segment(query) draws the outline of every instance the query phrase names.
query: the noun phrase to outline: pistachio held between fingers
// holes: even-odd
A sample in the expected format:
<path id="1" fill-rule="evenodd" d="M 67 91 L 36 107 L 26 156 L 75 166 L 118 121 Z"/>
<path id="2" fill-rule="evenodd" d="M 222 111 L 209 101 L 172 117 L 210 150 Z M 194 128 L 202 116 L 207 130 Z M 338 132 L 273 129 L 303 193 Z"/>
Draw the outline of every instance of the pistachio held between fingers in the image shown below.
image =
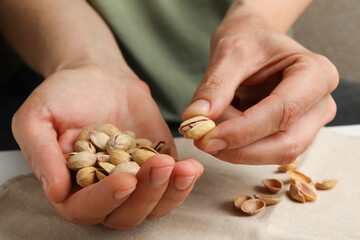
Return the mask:
<path id="1" fill-rule="evenodd" d="M 202 137 L 210 131 L 216 126 L 214 122 L 210 119 L 204 116 L 198 116 L 186 120 L 181 124 L 178 130 L 185 138 L 192 139 L 196 140 L 201 138 Z"/>

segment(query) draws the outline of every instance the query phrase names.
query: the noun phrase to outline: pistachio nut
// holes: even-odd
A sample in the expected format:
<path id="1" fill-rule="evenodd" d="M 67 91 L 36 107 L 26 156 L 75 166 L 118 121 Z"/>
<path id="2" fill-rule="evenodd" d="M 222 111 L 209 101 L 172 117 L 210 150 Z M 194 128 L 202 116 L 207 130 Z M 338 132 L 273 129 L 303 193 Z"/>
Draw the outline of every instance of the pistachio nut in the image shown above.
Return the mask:
<path id="1" fill-rule="evenodd" d="M 91 135 L 93 131 L 92 128 L 88 127 L 86 127 L 82 129 L 79 133 L 77 137 L 77 141 L 89 141 L 90 139 L 90 135 Z"/>
<path id="2" fill-rule="evenodd" d="M 242 211 L 250 215 L 254 215 L 260 212 L 266 205 L 266 204 L 263 200 L 259 199 L 250 199 L 245 201 L 244 201 L 240 207 Z"/>
<path id="3" fill-rule="evenodd" d="M 337 184 L 338 180 L 339 179 L 322 179 L 324 180 L 319 180 L 315 182 L 315 185 L 316 189 L 323 190 L 327 190 L 332 188 Z"/>
<path id="4" fill-rule="evenodd" d="M 88 151 L 94 153 L 96 153 L 96 149 L 95 148 L 89 141 L 83 140 L 79 140 L 75 142 L 74 146 L 74 150 L 77 152 Z"/>
<path id="5" fill-rule="evenodd" d="M 95 159 L 99 162 L 110 162 L 110 155 L 106 152 L 99 152 L 95 154 L 97 158 Z"/>
<path id="6" fill-rule="evenodd" d="M 106 176 L 106 175 L 97 169 L 95 173 L 96 175 L 96 177 L 99 181 L 107 177 Z"/>
<path id="7" fill-rule="evenodd" d="M 252 199 L 252 197 L 248 195 L 236 195 L 234 198 L 234 206 L 239 209 L 241 209 L 241 205 L 247 200 Z"/>
<path id="8" fill-rule="evenodd" d="M 199 139 L 214 128 L 215 128 L 215 123 L 210 119 L 206 117 L 202 116 L 199 116 L 188 119 L 181 124 L 179 128 L 179 132 L 186 138 L 193 139 Z"/>
<path id="9" fill-rule="evenodd" d="M 255 195 L 253 196 L 257 199 L 260 199 L 264 201 L 266 204 L 266 206 L 268 206 L 276 204 L 280 202 L 281 202 L 282 199 L 277 197 L 266 195 Z"/>
<path id="10" fill-rule="evenodd" d="M 151 147 L 152 148 L 158 152 L 160 154 L 164 154 L 171 155 L 171 146 L 167 145 L 166 145 L 165 141 L 159 140 L 155 142 Z"/>
<path id="11" fill-rule="evenodd" d="M 281 190 L 282 186 L 283 185 L 281 181 L 277 179 L 265 179 L 261 181 L 265 187 L 265 188 L 271 192 L 277 192 Z"/>
<path id="12" fill-rule="evenodd" d="M 102 125 L 97 128 L 96 127 L 96 131 L 105 133 L 106 134 L 110 137 L 114 136 L 116 134 L 120 134 L 121 132 L 117 127 L 111 124 L 104 124 Z"/>
<path id="13" fill-rule="evenodd" d="M 84 152 L 80 152 L 70 157 L 67 163 L 68 166 L 71 170 L 76 171 L 80 170 L 81 168 L 94 166 L 96 161 L 96 155 L 93 153 L 86 151 L 82 151 Z"/>
<path id="14" fill-rule="evenodd" d="M 113 169 L 110 173 L 111 174 L 118 172 L 124 172 L 129 173 L 135 175 L 136 175 L 140 168 L 140 167 L 136 162 L 130 161 L 132 162 L 128 162 L 122 163 L 116 166 Z"/>
<path id="15" fill-rule="evenodd" d="M 72 156 L 73 156 L 77 154 L 79 152 L 73 152 L 69 153 L 64 155 L 64 156 L 67 162 Z"/>
<path id="16" fill-rule="evenodd" d="M 108 140 L 106 144 L 106 148 L 109 153 L 114 149 L 121 149 L 125 151 L 129 149 L 137 147 L 136 146 L 136 144 L 134 138 L 126 134 L 122 133 L 123 134 L 117 134 L 113 136 Z"/>
<path id="17" fill-rule="evenodd" d="M 125 151 L 121 149 L 114 149 L 109 152 L 110 157 L 110 163 L 117 165 L 122 163 L 131 161 L 131 157 L 130 154 Z"/>
<path id="18" fill-rule="evenodd" d="M 82 187 L 85 187 L 97 182 L 96 171 L 97 171 L 95 167 L 86 167 L 79 170 L 76 175 L 76 180 L 78 184 Z"/>
<path id="19" fill-rule="evenodd" d="M 139 139 L 135 139 L 136 147 L 147 146 L 151 147 L 153 144 L 150 140 L 143 138 L 137 138 Z"/>
<path id="20" fill-rule="evenodd" d="M 297 158 L 295 161 L 289 164 L 285 164 L 278 167 L 278 171 L 281 172 L 286 172 L 290 170 L 295 170 L 298 166 L 299 162 Z"/>
<path id="21" fill-rule="evenodd" d="M 153 149 L 149 147 L 143 146 L 145 147 L 141 147 L 138 149 L 131 155 L 133 160 L 141 167 L 144 162 L 149 158 L 153 156 L 158 155 L 158 152 Z"/>
<path id="22" fill-rule="evenodd" d="M 98 151 L 105 151 L 106 149 L 106 144 L 108 140 L 110 137 L 106 134 L 102 132 L 98 132 L 96 131 L 91 134 L 90 139 L 91 142 L 95 147 Z"/>
<path id="23" fill-rule="evenodd" d="M 106 173 L 110 173 L 111 171 L 111 170 L 116 166 L 110 163 L 104 162 L 97 162 L 97 164 L 100 168 L 104 169 Z"/>
<path id="24" fill-rule="evenodd" d="M 132 131 L 127 130 L 122 133 L 125 134 L 135 139 L 136 138 L 136 134 Z"/>

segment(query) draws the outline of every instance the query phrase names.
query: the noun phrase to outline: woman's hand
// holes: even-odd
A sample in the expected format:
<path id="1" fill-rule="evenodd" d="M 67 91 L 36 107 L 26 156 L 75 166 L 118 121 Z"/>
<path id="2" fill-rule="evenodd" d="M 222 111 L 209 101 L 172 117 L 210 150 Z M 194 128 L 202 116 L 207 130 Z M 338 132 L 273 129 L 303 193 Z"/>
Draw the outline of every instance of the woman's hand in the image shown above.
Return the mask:
<path id="1" fill-rule="evenodd" d="M 285 34 L 275 29 L 271 23 L 255 13 L 242 10 L 238 11 L 235 5 L 228 13 L 222 23 L 214 33 L 211 40 L 209 65 L 204 76 L 193 97 L 192 102 L 183 115 L 184 119 L 199 115 L 204 115 L 216 120 L 218 124 L 216 128 L 195 143 L 198 148 L 212 154 L 216 157 L 228 162 L 246 164 L 283 164 L 291 162 L 311 144 L 312 140 L 320 128 L 333 119 L 336 112 L 336 105 L 330 94 L 336 87 L 338 82 L 338 74 L 336 69 L 330 61 L 324 57 L 311 52 L 306 49 Z"/>
<path id="2" fill-rule="evenodd" d="M 28 163 L 42 183 L 46 196 L 60 216 L 71 222 L 87 225 L 101 223 L 111 228 L 124 229 L 135 227 L 141 223 L 145 218 L 156 218 L 166 215 L 183 201 L 191 190 L 196 180 L 203 173 L 203 168 L 200 163 L 192 159 L 175 162 L 176 152 L 172 136 L 155 103 L 151 97 L 148 87 L 133 74 L 118 73 L 100 66 L 88 64 L 68 69 L 60 70 L 51 75 L 37 88 L 33 92 L 15 114 L 12 127 L 14 135 L 21 148 Z M 71 176 L 64 157 L 64 153 L 73 152 L 73 144 L 80 130 L 84 127 L 89 126 L 96 127 L 105 123 L 111 123 L 123 130 L 133 130 L 137 136 L 155 141 L 160 139 L 164 140 L 173 147 L 174 156 L 160 155 L 150 158 L 141 168 L 136 177 L 125 173 L 116 173 L 97 183 L 82 189 L 72 186 Z"/>

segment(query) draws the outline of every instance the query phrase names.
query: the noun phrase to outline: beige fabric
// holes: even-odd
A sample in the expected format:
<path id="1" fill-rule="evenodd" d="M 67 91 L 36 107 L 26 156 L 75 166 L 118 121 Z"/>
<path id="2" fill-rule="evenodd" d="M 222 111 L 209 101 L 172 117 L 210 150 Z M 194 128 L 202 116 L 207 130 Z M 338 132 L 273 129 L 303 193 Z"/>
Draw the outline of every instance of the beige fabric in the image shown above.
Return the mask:
<path id="1" fill-rule="evenodd" d="M 195 149 L 190 141 L 182 139 L 175 139 L 182 158 L 193 157 L 199 160 L 205 165 L 206 171 L 191 194 L 183 204 L 166 217 L 151 221 L 147 221 L 135 229 L 124 231 L 110 230 L 100 225 L 92 226 L 82 226 L 71 224 L 58 217 L 47 201 L 42 193 L 40 185 L 33 175 L 21 176 L 10 180 L 0 187 L 0 240 L 33 239 L 148 239 L 263 239 L 312 239 L 360 239 L 360 183 L 360 138 L 340 135 L 333 133 L 328 130 L 322 130 L 307 153 L 302 158 L 299 170 L 314 178 L 339 178 L 338 184 L 334 189 L 319 192 L 319 197 L 316 201 L 304 204 L 298 203 L 289 199 L 286 193 L 289 184 L 278 194 L 283 200 L 280 204 L 268 207 L 263 212 L 251 217 L 245 216 L 233 207 L 232 198 L 237 194 L 267 193 L 260 183 L 261 179 L 274 177 L 284 181 L 288 179 L 286 175 L 276 172 L 277 166 L 248 166 L 234 165 L 219 161 Z"/>

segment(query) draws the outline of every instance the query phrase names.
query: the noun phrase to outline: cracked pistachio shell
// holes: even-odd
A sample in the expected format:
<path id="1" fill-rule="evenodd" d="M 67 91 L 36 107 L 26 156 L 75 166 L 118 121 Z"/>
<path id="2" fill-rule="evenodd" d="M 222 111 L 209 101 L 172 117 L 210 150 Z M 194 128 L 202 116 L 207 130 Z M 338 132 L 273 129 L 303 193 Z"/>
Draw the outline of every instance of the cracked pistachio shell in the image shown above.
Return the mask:
<path id="1" fill-rule="evenodd" d="M 240 209 L 242 204 L 247 200 L 252 199 L 252 197 L 248 195 L 236 195 L 234 198 L 234 206 L 239 209 Z"/>
<path id="2" fill-rule="evenodd" d="M 91 142 L 95 147 L 97 149 L 100 151 L 105 151 L 106 149 L 106 144 L 110 137 L 106 134 L 102 132 L 98 132 L 96 131 L 91 134 L 90 139 Z"/>
<path id="3" fill-rule="evenodd" d="M 80 170 L 81 168 L 94 166 L 96 161 L 96 155 L 93 153 L 87 151 L 83 151 L 73 155 L 73 156 L 70 157 L 67 163 L 68 166 L 71 170 L 76 171 Z"/>
<path id="4" fill-rule="evenodd" d="M 114 149 L 120 149 L 125 151 L 129 149 L 137 147 L 136 146 L 135 139 L 132 137 L 126 134 L 122 133 L 123 134 L 117 134 L 113 136 L 109 139 L 108 140 L 106 144 L 106 148 L 109 153 Z"/>
<path id="5" fill-rule="evenodd" d="M 258 213 L 265 208 L 266 204 L 263 200 L 259 199 L 251 199 L 243 202 L 240 208 L 241 208 L 241 210 L 249 215 L 254 215 Z"/>
<path id="6" fill-rule="evenodd" d="M 111 174 L 115 173 L 116 172 L 124 172 L 129 173 L 135 175 L 136 175 L 140 168 L 140 167 L 136 162 L 130 161 L 132 162 L 128 162 L 122 163 L 116 166 L 110 173 Z"/>
<path id="7" fill-rule="evenodd" d="M 288 172 L 287 170 L 287 175 L 291 178 L 292 182 L 299 181 L 307 183 L 312 183 L 312 182 L 311 178 L 300 172 L 295 170 L 289 170 Z"/>
<path id="8" fill-rule="evenodd" d="M 95 148 L 89 141 L 83 140 L 78 140 L 80 141 L 76 141 L 74 145 L 74 150 L 77 152 L 88 151 L 94 153 L 96 153 L 96 149 Z"/>
<path id="9" fill-rule="evenodd" d="M 275 193 L 281 190 L 282 186 L 283 185 L 281 181 L 277 179 L 265 179 L 261 181 L 265 187 L 265 188 L 271 192 L 274 192 Z"/>
<path id="10" fill-rule="evenodd" d="M 316 189 L 323 190 L 327 190 L 332 188 L 337 184 L 338 180 L 339 179 L 322 179 L 324 180 L 319 180 L 315 182 L 315 185 Z"/>
<path id="11" fill-rule="evenodd" d="M 130 154 L 123 150 L 119 149 L 114 149 L 109 152 L 110 157 L 110 163 L 117 165 L 122 163 L 131 161 L 131 157 Z"/>
<path id="12" fill-rule="evenodd" d="M 77 137 L 77 141 L 89 141 L 90 139 L 90 137 L 93 131 L 92 128 L 88 127 L 86 127 L 82 129 L 79 133 Z"/>
<path id="13" fill-rule="evenodd" d="M 141 147 L 138 149 L 133 153 L 132 154 L 132 159 L 141 167 L 144 162 L 149 158 L 153 156 L 158 155 L 158 152 L 153 149 L 149 147 Z"/>
<path id="14" fill-rule="evenodd" d="M 102 125 L 97 128 L 96 127 L 96 131 L 105 133 L 106 134 L 110 137 L 111 137 L 116 134 L 120 134 L 121 132 L 117 127 L 111 124 L 104 124 Z"/>
<path id="15" fill-rule="evenodd" d="M 105 170 L 105 172 L 110 173 L 111 171 L 111 170 L 116 166 L 110 163 L 104 162 L 98 162 L 97 165 L 101 168 Z"/>
<path id="16" fill-rule="evenodd" d="M 86 167 L 79 170 L 76 175 L 76 180 L 77 182 L 81 187 L 85 187 L 97 182 L 96 171 L 98 170 L 94 167 Z"/>
<path id="17" fill-rule="evenodd" d="M 278 171 L 281 172 L 286 172 L 290 170 L 295 170 L 298 166 L 299 162 L 298 159 L 293 162 L 289 164 L 285 164 L 278 167 Z"/>
<path id="18" fill-rule="evenodd" d="M 73 152 L 69 153 L 64 155 L 64 156 L 67 162 L 72 156 L 73 156 L 77 154 L 79 152 Z"/>
<path id="19" fill-rule="evenodd" d="M 299 202 L 304 203 L 306 202 L 304 195 L 302 194 L 294 183 L 292 183 L 291 185 L 290 183 L 289 193 L 290 197 Z"/>
<path id="20" fill-rule="evenodd" d="M 151 149 L 152 148 L 160 154 L 164 154 L 171 155 L 171 147 L 170 145 L 166 145 L 166 142 L 161 140 L 156 141 L 153 145 L 152 143 Z"/>
<path id="21" fill-rule="evenodd" d="M 202 116 L 199 116 L 188 119 L 181 124 L 179 128 L 179 132 L 186 138 L 195 140 L 199 139 L 214 128 L 215 128 L 215 123 L 210 119 L 206 117 Z"/>
<path id="22" fill-rule="evenodd" d="M 282 199 L 277 197 L 266 195 L 255 195 L 253 196 L 257 199 L 259 199 L 263 200 L 266 204 L 266 206 L 269 206 L 274 205 L 280 202 L 281 202 Z"/>
<path id="23" fill-rule="evenodd" d="M 134 132 L 127 130 L 122 133 L 125 134 L 135 139 L 136 138 L 136 134 Z"/>
<path id="24" fill-rule="evenodd" d="M 143 138 L 137 138 L 139 139 L 135 139 L 136 147 L 147 146 L 151 147 L 153 144 L 150 140 Z"/>
<path id="25" fill-rule="evenodd" d="M 318 197 L 317 192 L 314 186 L 311 184 L 304 182 L 299 181 L 295 181 L 295 185 L 299 191 L 304 197 L 306 201 L 312 201 L 316 199 Z"/>

